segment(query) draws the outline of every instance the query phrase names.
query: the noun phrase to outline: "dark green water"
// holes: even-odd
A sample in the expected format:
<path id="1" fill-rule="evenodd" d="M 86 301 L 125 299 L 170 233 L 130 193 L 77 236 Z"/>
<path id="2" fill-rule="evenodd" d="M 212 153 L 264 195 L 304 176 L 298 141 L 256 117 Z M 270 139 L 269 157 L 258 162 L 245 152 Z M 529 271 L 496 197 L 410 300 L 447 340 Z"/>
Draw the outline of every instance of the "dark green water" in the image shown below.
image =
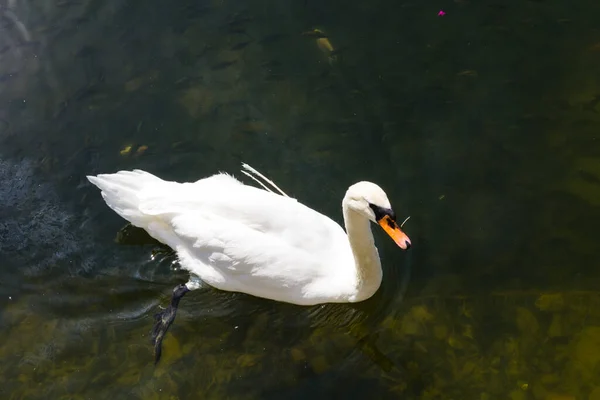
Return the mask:
<path id="1" fill-rule="evenodd" d="M 526 399 L 600 399 L 600 281 L 597 225 L 600 215 L 600 3 L 589 1 L 320 2 L 312 0 L 291 2 L 212 0 L 167 2 L 110 0 L 56 1 L 0 0 L 0 394 L 5 399 L 277 399 L 281 398 Z M 213 290 L 200 290 L 186 296 L 165 342 L 162 362 L 155 368 L 149 336 L 154 313 L 167 303 L 173 286 L 188 279 L 168 255 L 151 258 L 155 246 L 118 244 L 113 240 L 125 223 L 108 208 L 84 175 L 138 168 L 178 181 L 195 180 L 222 170 L 238 175 L 241 161 L 254 166 L 299 200 L 341 222 L 341 197 L 350 183 L 367 178 L 385 188 L 399 216 L 412 216 L 405 227 L 414 247 L 403 253 L 378 231 L 375 235 L 384 265 L 384 282 L 379 292 L 365 303 L 304 308 Z M 320 48 L 315 37 L 301 34 L 317 28 L 326 33 L 335 52 Z"/>

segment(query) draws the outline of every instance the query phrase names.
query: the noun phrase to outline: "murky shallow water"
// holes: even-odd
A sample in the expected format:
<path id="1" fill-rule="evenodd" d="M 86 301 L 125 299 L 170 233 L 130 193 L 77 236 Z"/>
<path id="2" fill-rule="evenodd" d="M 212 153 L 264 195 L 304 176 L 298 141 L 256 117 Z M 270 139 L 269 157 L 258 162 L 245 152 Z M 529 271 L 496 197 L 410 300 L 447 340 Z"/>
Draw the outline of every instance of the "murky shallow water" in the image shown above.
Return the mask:
<path id="1" fill-rule="evenodd" d="M 341 8 L 311 1 L 274 5 L 269 2 L 204 1 L 167 4 L 117 1 L 1 2 L 0 9 L 0 271 L 2 393 L 5 398 L 333 398 L 451 398 L 576 399 L 598 396 L 599 331 L 597 225 L 600 216 L 599 85 L 600 39 L 596 25 L 597 4 L 457 2 L 445 6 L 446 15 L 438 18 L 439 4 L 350 3 Z M 168 335 L 161 364 L 154 368 L 149 335 L 155 312 L 168 301 L 172 287 L 187 279 L 169 256 L 150 258 L 155 246 L 118 244 L 114 239 L 124 223 L 106 207 L 84 175 L 130 168 L 144 168 L 168 179 L 194 180 L 220 170 L 236 173 L 244 160 L 274 179 L 288 193 L 341 222 L 340 200 L 348 184 L 364 178 L 383 185 L 399 214 L 412 216 L 406 227 L 415 247 L 405 254 L 377 232 L 376 237 L 384 263 L 385 282 L 376 296 L 361 304 L 302 308 L 209 289 L 188 294 Z M 318 28 L 328 34 L 334 53 L 313 36 L 300 34 Z"/>

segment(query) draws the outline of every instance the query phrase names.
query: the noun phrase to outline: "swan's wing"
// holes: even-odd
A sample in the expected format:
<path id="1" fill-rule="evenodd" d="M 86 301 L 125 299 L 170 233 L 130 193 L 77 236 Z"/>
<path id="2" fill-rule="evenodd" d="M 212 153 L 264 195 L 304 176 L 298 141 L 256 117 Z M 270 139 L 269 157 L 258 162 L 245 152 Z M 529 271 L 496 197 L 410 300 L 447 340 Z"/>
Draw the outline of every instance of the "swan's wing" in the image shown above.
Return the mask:
<path id="1" fill-rule="evenodd" d="M 289 244 L 286 240 L 269 233 L 259 231 L 239 222 L 197 213 L 193 215 L 184 215 L 173 218 L 171 222 L 175 234 L 180 242 L 177 248 L 182 266 L 201 277 L 216 288 L 254 293 L 267 291 L 271 293 L 293 287 L 302 287 L 317 278 L 322 271 L 321 262 L 317 256 Z"/>
<path id="2" fill-rule="evenodd" d="M 177 216 L 171 220 L 171 226 L 179 244 L 175 247 L 182 267 L 214 287 L 223 290 L 242 292 L 265 298 L 301 304 L 309 305 L 343 296 L 352 285 L 355 276 L 348 273 L 348 262 L 352 262 L 350 251 L 338 242 L 342 239 L 334 234 L 332 240 L 324 239 L 318 252 L 307 251 L 306 248 L 290 244 L 290 237 L 306 236 L 302 232 L 280 232 L 282 236 L 260 231 L 238 222 L 209 215 L 196 214 Z"/>

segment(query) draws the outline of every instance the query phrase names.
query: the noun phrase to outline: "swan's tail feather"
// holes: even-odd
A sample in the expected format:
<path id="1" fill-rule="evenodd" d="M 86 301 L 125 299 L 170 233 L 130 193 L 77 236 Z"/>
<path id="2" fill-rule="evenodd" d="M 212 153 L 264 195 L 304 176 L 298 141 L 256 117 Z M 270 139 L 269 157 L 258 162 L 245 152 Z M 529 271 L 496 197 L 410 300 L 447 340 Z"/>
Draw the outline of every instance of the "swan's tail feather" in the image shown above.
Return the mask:
<path id="1" fill-rule="evenodd" d="M 269 179 L 252 167 L 246 163 L 242 163 L 242 167 L 247 171 L 242 170 L 241 172 L 248 176 L 256 182 L 266 190 L 273 193 L 275 192 L 271 189 L 265 185 L 268 184 L 278 192 L 285 197 L 290 197 L 286 193 L 277 186 L 274 182 Z M 262 181 L 258 179 L 262 179 Z"/>
<path id="2" fill-rule="evenodd" d="M 109 207 L 122 217 L 132 223 L 132 225 L 144 228 L 151 222 L 152 216 L 148 215 L 142 211 L 140 207 L 146 196 L 156 192 L 158 187 L 165 183 L 163 180 L 147 172 L 139 170 L 122 171 L 112 174 L 102 174 L 95 176 L 87 176 L 88 180 L 100 189 L 103 198 Z"/>

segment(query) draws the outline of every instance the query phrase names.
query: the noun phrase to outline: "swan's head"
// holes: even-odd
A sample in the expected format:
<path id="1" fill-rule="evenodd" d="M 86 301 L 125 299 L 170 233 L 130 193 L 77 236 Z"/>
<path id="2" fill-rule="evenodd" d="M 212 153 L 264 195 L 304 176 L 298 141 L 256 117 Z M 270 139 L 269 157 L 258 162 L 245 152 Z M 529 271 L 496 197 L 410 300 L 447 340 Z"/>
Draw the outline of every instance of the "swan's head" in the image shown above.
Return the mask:
<path id="1" fill-rule="evenodd" d="M 350 186 L 345 195 L 344 202 L 347 207 L 381 226 L 386 233 L 392 238 L 399 247 L 406 250 L 411 247 L 411 242 L 408 236 L 399 227 L 396 220 L 396 215 L 392 208 L 385 192 L 377 185 L 368 181 L 363 181 Z"/>

